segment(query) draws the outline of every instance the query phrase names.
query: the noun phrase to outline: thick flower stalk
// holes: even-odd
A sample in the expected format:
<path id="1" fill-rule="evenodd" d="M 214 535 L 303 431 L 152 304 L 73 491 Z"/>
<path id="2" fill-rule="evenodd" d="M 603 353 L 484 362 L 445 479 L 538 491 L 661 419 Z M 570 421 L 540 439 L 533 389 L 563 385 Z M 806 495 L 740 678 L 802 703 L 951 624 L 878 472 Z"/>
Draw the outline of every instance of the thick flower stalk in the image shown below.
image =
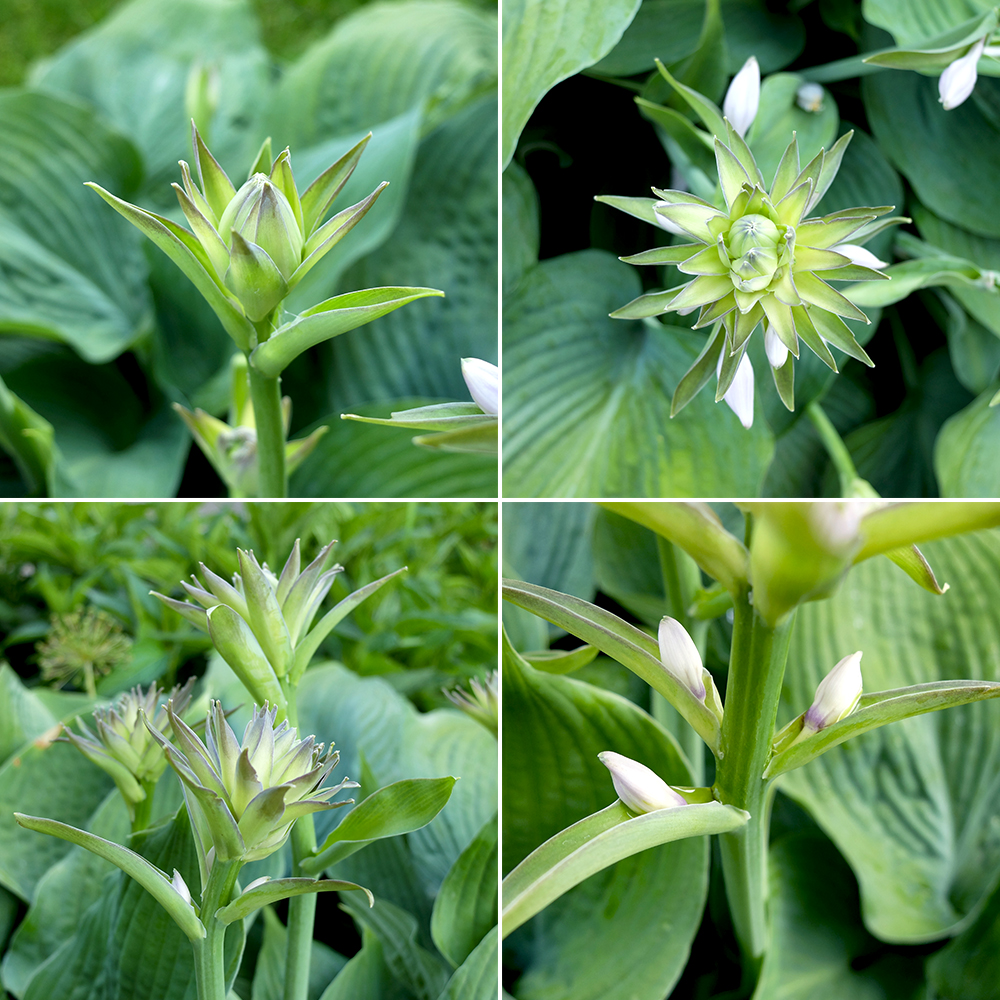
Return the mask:
<path id="1" fill-rule="evenodd" d="M 247 862 L 267 857 L 286 842 L 294 822 L 301 816 L 350 804 L 355 800 L 329 801 L 343 789 L 359 787 L 347 777 L 335 786 L 321 787 L 339 759 L 339 752 L 328 752 L 311 736 L 301 741 L 286 721 L 276 724 L 277 708 L 256 706 L 240 743 L 228 724 L 220 702 L 211 703 L 207 717 L 205 742 L 167 706 L 167 713 L 174 733 L 175 745 L 171 745 L 154 725 L 148 728 L 182 782 L 205 880 L 214 860 Z"/>
<path id="2" fill-rule="evenodd" d="M 138 811 L 148 821 L 148 810 L 140 805 L 148 802 L 155 784 L 167 766 L 167 761 L 161 746 L 150 734 L 150 726 L 167 738 L 171 732 L 171 724 L 163 700 L 163 693 L 155 682 L 145 692 L 138 686 L 122 695 L 111 706 L 94 710 L 95 733 L 77 716 L 78 734 L 64 725 L 65 738 L 85 756 L 113 778 L 126 803 L 131 818 L 135 824 Z M 190 702 L 194 681 L 193 677 L 182 687 L 176 685 L 167 697 L 177 716 L 182 716 Z"/>
<path id="3" fill-rule="evenodd" d="M 669 231 L 683 233 L 687 242 L 622 258 L 631 264 L 672 264 L 692 279 L 678 287 L 644 296 L 611 315 L 621 318 L 700 311 L 694 328 L 711 327 L 708 343 L 675 392 L 672 411 L 675 415 L 716 372 L 718 400 L 725 399 L 739 378 L 752 393 L 752 372 L 745 354 L 751 334 L 762 327 L 767 357 L 780 395 L 787 408 L 794 409 L 793 359 L 799 356 L 801 340 L 835 372 L 838 368 L 828 344 L 869 365 L 873 364 L 843 320 L 869 321 L 863 312 L 829 282 L 886 279 L 877 269 L 857 261 L 857 246 L 882 228 L 876 218 L 892 210 L 889 206 L 842 210 L 823 217 L 808 216 L 833 181 L 852 133 L 843 136 L 828 152 L 822 151 L 802 169 L 795 136 L 786 148 L 769 191 L 746 142 L 727 120 L 725 141 L 715 137 L 715 150 L 723 207 L 716 206 L 686 191 L 653 189 L 659 200 L 651 204 L 652 218 Z M 749 427 L 744 398 L 736 410 Z M 840 249 L 853 236 L 854 244 Z"/>
<path id="4" fill-rule="evenodd" d="M 214 645 L 259 705 L 269 701 L 284 717 L 291 694 L 319 646 L 336 624 L 354 607 L 406 567 L 348 594 L 313 627 L 314 619 L 335 578 L 344 568 L 338 564 L 323 570 L 335 541 L 326 545 L 312 562 L 302 569 L 300 543 L 297 539 L 290 555 L 278 577 L 250 551 L 238 550 L 240 570 L 229 583 L 201 563 L 204 586 L 193 576 L 192 583 L 180 582 L 191 601 L 180 601 L 156 592 L 150 593 L 210 635 Z"/>

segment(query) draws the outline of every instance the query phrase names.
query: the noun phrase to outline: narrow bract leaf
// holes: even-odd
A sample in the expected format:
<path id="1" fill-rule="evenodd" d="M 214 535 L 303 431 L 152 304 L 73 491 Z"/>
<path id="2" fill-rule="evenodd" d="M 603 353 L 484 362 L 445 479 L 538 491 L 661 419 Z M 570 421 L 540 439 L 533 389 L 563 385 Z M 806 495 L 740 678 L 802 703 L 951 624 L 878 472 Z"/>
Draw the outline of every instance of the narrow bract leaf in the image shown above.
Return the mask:
<path id="1" fill-rule="evenodd" d="M 288 284 L 271 258 L 262 248 L 244 239 L 240 233 L 233 229 L 231 236 L 232 244 L 229 268 L 225 275 L 225 284 L 239 299 L 248 317 L 255 322 L 259 322 L 269 315 L 288 293 Z"/>
<path id="2" fill-rule="evenodd" d="M 824 728 L 773 757 L 764 773 L 764 778 L 770 778 L 803 765 L 835 746 L 867 731 L 907 718 L 937 710 L 994 698 L 1000 698 L 1000 683 L 977 680 L 948 680 L 928 683 L 862 695 L 857 709 L 845 718 Z"/>
<path id="3" fill-rule="evenodd" d="M 337 827 L 332 831 L 313 857 L 304 859 L 300 866 L 308 874 L 321 872 L 332 864 L 330 857 L 335 845 L 347 842 L 366 844 L 374 840 L 410 833 L 429 824 L 446 804 L 457 779 L 450 776 L 438 778 L 418 778 L 401 780 L 379 789 L 357 804 Z"/>
<path id="4" fill-rule="evenodd" d="M 418 287 L 382 287 L 355 291 L 336 296 L 302 313 L 299 317 L 280 327 L 269 339 L 254 350 L 250 359 L 255 368 L 269 378 L 280 374 L 294 358 L 310 347 L 361 326 L 416 300 L 430 296 L 443 297 L 445 293 L 437 289 Z"/>
<path id="5" fill-rule="evenodd" d="M 679 681 L 664 668 L 660 660 L 658 641 L 607 611 L 580 599 L 529 583 L 509 579 L 503 581 L 503 595 L 505 599 L 557 625 L 617 660 L 664 696 L 689 723 L 714 752 L 718 751 L 721 738 L 719 719 Z"/>
<path id="6" fill-rule="evenodd" d="M 219 605 L 208 612 L 208 627 L 215 647 L 247 688 L 256 703 L 262 705 L 266 702 L 284 708 L 285 700 L 281 687 L 267 658 L 248 624 L 234 611 L 226 605 Z"/>
<path id="7" fill-rule="evenodd" d="M 193 121 L 192 122 L 192 144 L 202 190 L 206 199 L 217 217 L 221 218 L 225 209 L 236 193 L 235 189 L 225 172 L 215 159 L 203 141 Z"/>
<path id="8" fill-rule="evenodd" d="M 186 903 L 172 884 L 170 878 L 140 855 L 122 846 L 55 820 L 15 813 L 15 819 L 20 826 L 56 837 L 81 846 L 115 865 L 150 892 L 190 940 L 203 939 L 206 935 L 206 931 L 190 903 Z"/>
<path id="9" fill-rule="evenodd" d="M 307 239 L 321 222 L 331 204 L 352 174 L 365 148 L 373 135 L 370 131 L 366 136 L 328 168 L 308 187 L 301 197 L 301 206 L 303 217 L 304 234 Z"/>
<path id="10" fill-rule="evenodd" d="M 746 811 L 716 802 L 669 808 L 634 816 L 618 801 L 570 826 L 542 844 L 509 873 L 502 883 L 502 935 L 506 936 L 560 896 L 585 879 L 624 858 L 656 846 L 685 838 L 727 832 L 743 826 L 751 816 Z"/>
<path id="11" fill-rule="evenodd" d="M 307 878 L 287 878 L 265 882 L 244 892 L 228 905 L 216 911 L 215 918 L 225 925 L 246 917 L 262 906 L 301 894 L 334 891 L 360 891 L 366 894 L 370 906 L 374 906 L 374 898 L 370 890 L 353 882 L 338 880 L 319 880 Z"/>

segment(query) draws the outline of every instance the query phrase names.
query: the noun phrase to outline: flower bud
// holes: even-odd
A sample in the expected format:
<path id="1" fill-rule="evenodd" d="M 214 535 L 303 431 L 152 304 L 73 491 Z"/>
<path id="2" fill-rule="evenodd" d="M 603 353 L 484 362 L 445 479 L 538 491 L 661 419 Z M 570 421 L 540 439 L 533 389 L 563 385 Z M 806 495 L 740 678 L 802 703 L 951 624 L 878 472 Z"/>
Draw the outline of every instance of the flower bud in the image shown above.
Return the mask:
<path id="1" fill-rule="evenodd" d="M 810 113 L 818 113 L 822 111 L 825 93 L 823 87 L 817 83 L 807 81 L 799 86 L 796 92 L 796 103 L 799 108 Z"/>
<path id="2" fill-rule="evenodd" d="M 754 374 L 751 361 L 748 354 L 744 354 L 729 388 L 722 398 L 730 408 L 737 416 L 744 428 L 748 429 L 753 425 L 754 407 Z M 720 354 L 717 372 L 721 372 L 724 354 Z"/>
<path id="3" fill-rule="evenodd" d="M 816 732 L 850 715 L 856 708 L 862 694 L 863 685 L 860 664 L 863 653 L 858 651 L 842 659 L 824 678 L 817 687 L 813 703 L 806 713 L 803 722 L 803 731 Z"/>
<path id="4" fill-rule="evenodd" d="M 778 243 L 782 235 L 775 224 L 764 215 L 751 214 L 737 219 L 732 225 L 726 240 L 727 249 L 731 262 L 731 276 L 736 289 L 747 292 L 763 291 L 770 283 L 778 266 Z"/>
<path id="5" fill-rule="evenodd" d="M 498 414 L 498 367 L 480 359 L 472 358 L 463 358 L 461 362 L 463 377 L 474 400 L 486 414 L 494 415 Z"/>
<path id="6" fill-rule="evenodd" d="M 789 352 L 787 347 L 779 338 L 770 324 L 765 324 L 764 344 L 767 357 L 771 367 L 777 369 L 783 367 L 787 359 Z"/>
<path id="7" fill-rule="evenodd" d="M 687 805 L 688 801 L 645 765 L 615 752 L 605 751 L 598 754 L 599 760 L 610 770 L 616 794 L 629 811 L 640 814 Z"/>
<path id="8" fill-rule="evenodd" d="M 852 263 L 878 270 L 886 268 L 888 263 L 879 259 L 872 253 L 863 247 L 854 244 L 842 243 L 831 248 L 833 252 L 839 253 L 849 258 Z"/>
<path id="9" fill-rule="evenodd" d="M 270 258 L 286 281 L 302 260 L 303 236 L 291 205 L 280 189 L 264 173 L 256 173 L 240 188 L 223 213 L 219 223 L 219 232 L 226 244 L 232 248 L 232 232 L 238 232 L 245 241 L 262 249 Z"/>
<path id="10" fill-rule="evenodd" d="M 191 905 L 192 899 L 188 886 L 178 870 L 174 868 L 171 884 L 185 902 Z"/>
<path id="11" fill-rule="evenodd" d="M 745 136 L 757 114 L 760 97 L 760 68 L 755 56 L 750 56 L 734 77 L 726 93 L 723 104 L 723 113 L 740 136 Z"/>
<path id="12" fill-rule="evenodd" d="M 939 79 L 939 99 L 945 110 L 950 110 L 960 105 L 972 94 L 977 78 L 977 65 L 985 46 L 985 37 L 974 44 L 966 54 L 955 60 L 943 71 Z"/>
<path id="13" fill-rule="evenodd" d="M 686 687 L 698 700 L 704 700 L 706 693 L 704 678 L 704 668 L 701 657 L 695 644 L 688 633 L 678 621 L 669 617 L 662 617 L 658 631 L 658 639 L 661 662 L 666 670 Z"/>

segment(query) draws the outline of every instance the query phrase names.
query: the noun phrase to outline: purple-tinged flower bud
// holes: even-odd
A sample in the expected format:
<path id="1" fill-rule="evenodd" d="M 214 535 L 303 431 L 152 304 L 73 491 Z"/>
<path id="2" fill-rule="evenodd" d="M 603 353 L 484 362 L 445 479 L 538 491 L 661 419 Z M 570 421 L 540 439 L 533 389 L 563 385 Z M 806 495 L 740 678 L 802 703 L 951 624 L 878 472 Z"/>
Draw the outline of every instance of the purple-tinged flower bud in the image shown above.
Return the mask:
<path id="1" fill-rule="evenodd" d="M 863 685 L 860 664 L 863 653 L 859 651 L 841 659 L 818 685 L 813 703 L 806 713 L 803 722 L 803 732 L 816 732 L 850 715 L 857 706 L 862 694 Z"/>
<path id="2" fill-rule="evenodd" d="M 615 790 L 623 804 L 634 813 L 645 813 L 688 805 L 687 800 L 645 765 L 615 752 L 604 751 L 597 756 L 611 773 Z"/>

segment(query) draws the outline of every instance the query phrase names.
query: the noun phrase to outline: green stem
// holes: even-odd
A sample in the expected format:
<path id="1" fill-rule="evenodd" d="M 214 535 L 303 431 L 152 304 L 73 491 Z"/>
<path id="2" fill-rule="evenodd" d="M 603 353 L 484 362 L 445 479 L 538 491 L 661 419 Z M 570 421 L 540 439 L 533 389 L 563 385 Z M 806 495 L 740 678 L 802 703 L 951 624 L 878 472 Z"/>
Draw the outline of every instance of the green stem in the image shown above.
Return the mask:
<path id="1" fill-rule="evenodd" d="M 83 665 L 85 691 L 90 699 L 96 699 L 97 695 L 93 665 L 91 661 L 85 661 Z"/>
<path id="2" fill-rule="evenodd" d="M 285 463 L 285 435 L 281 402 L 280 375 L 270 379 L 250 364 L 248 355 L 248 370 L 251 396 L 257 435 L 258 477 L 258 496 L 262 498 L 283 498 L 287 496 L 287 473 Z M 265 341 L 271 333 L 272 321 L 268 318 L 256 325 L 259 343 Z"/>
<path id="3" fill-rule="evenodd" d="M 793 619 L 792 615 L 774 629 L 754 612 L 747 591 L 735 598 L 733 637 L 722 734 L 722 755 L 717 764 L 715 791 L 719 800 L 749 811 L 752 819 L 737 831 L 720 836 L 723 873 L 736 936 L 747 959 L 747 970 L 756 979 L 766 946 L 767 850 L 766 783 L 762 776 L 769 757 Z"/>
<path id="4" fill-rule="evenodd" d="M 148 828 L 151 824 L 153 800 L 157 781 L 142 780 L 141 785 L 146 794 L 144 799 L 134 804 L 134 817 L 131 824 L 131 830 L 133 834 Z"/>
<path id="5" fill-rule="evenodd" d="M 283 1000 L 307 1000 L 312 947 L 317 899 L 314 892 L 289 898 L 286 962 Z M 292 875 L 298 877 L 306 875 L 301 868 L 301 862 L 315 853 L 316 843 L 314 820 L 312 815 L 306 815 L 297 820 L 292 829 L 290 838 L 292 851 Z M 286 688 L 287 707 L 287 719 L 290 726 L 298 729 L 297 705 L 294 687 Z"/>
<path id="6" fill-rule="evenodd" d="M 813 400 L 806 406 L 806 414 L 814 426 L 838 474 L 840 487 L 840 496 L 845 497 L 854 496 L 854 483 L 859 477 L 847 447 L 834 426 L 817 400 Z"/>
<path id="7" fill-rule="evenodd" d="M 226 1000 L 227 990 L 224 947 L 225 943 L 226 926 L 215 918 L 216 911 L 230 902 L 242 862 L 238 860 L 225 862 L 216 860 L 212 867 L 202 896 L 200 915 L 206 930 L 206 938 L 193 942 L 198 1000 Z"/>

